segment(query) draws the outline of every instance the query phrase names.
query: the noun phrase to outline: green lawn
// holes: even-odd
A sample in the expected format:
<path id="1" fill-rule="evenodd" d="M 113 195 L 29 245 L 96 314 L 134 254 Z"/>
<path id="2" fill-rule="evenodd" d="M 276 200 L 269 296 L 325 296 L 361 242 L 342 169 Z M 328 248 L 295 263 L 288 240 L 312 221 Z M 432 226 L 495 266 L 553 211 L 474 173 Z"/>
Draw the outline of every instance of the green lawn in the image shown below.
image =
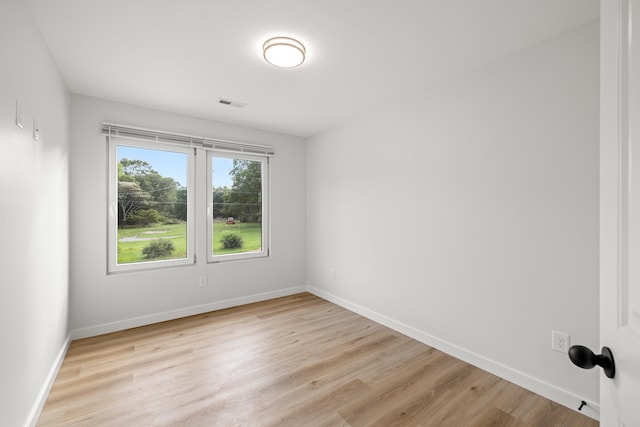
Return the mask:
<path id="1" fill-rule="evenodd" d="M 214 222 L 213 251 L 213 255 L 220 255 L 256 251 L 261 249 L 262 242 L 261 223 L 237 223 L 233 225 L 229 225 L 224 222 Z M 242 248 L 232 249 L 224 249 L 221 240 L 222 233 L 226 231 L 236 231 L 241 235 L 243 242 Z"/>
<path id="2" fill-rule="evenodd" d="M 167 239 L 173 242 L 175 249 L 170 256 L 154 259 L 159 260 L 186 258 L 186 250 L 187 244 L 185 223 L 179 224 L 159 225 L 137 228 L 122 228 L 118 230 L 118 264 L 147 261 L 142 252 L 143 248 L 156 239 Z M 238 223 L 234 225 L 228 225 L 224 222 L 214 222 L 213 253 L 218 255 L 257 251 L 261 249 L 261 223 Z M 220 240 L 222 233 L 227 230 L 236 231 L 242 236 L 243 244 L 242 248 L 232 249 L 224 249 Z"/>
<path id="3" fill-rule="evenodd" d="M 156 239 L 165 239 L 170 240 L 174 243 L 175 251 L 169 256 L 156 259 L 175 259 L 186 258 L 186 223 L 180 224 L 160 225 L 138 228 L 122 228 L 118 230 L 118 264 L 147 261 L 142 252 L 143 248 Z"/>

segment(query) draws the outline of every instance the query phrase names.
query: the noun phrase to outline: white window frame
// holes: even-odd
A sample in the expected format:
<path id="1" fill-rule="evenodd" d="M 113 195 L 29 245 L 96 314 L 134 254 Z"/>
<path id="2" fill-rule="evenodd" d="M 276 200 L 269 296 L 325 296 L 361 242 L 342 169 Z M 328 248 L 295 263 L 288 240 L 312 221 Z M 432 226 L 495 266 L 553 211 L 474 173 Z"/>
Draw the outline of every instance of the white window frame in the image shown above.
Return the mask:
<path id="1" fill-rule="evenodd" d="M 196 242 L 195 229 L 195 154 L 194 149 L 187 146 L 181 146 L 170 144 L 154 143 L 110 136 L 109 141 L 108 207 L 108 273 L 113 273 L 144 270 L 178 266 L 191 265 L 195 264 L 195 246 Z M 124 146 L 183 153 L 187 154 L 187 254 L 186 258 L 170 260 L 147 261 L 122 264 L 118 264 L 118 183 L 118 170 L 117 149 L 119 145 Z"/>
<path id="2" fill-rule="evenodd" d="M 207 154 L 207 261 L 211 263 L 267 257 L 269 256 L 270 214 L 269 171 L 269 157 L 267 156 L 249 154 L 214 150 L 206 150 Z M 255 161 L 261 162 L 262 168 L 262 175 L 261 179 L 262 191 L 262 225 L 261 229 L 262 233 L 262 242 L 260 251 L 245 252 L 241 253 L 217 255 L 213 254 L 213 183 L 212 174 L 214 157 Z"/>

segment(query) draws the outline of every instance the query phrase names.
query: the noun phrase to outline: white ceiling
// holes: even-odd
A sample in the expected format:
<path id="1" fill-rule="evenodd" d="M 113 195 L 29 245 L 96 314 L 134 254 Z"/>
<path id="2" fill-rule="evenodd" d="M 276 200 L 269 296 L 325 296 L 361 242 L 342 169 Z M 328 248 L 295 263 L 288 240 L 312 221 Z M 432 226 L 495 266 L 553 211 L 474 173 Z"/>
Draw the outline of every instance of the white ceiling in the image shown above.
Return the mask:
<path id="1" fill-rule="evenodd" d="M 167 111 L 303 136 L 311 136 L 385 103 L 402 101 L 403 97 L 597 18 L 599 0 L 180 0 L 26 0 L 71 92 Z M 300 68 L 281 69 L 268 65 L 261 56 L 261 45 L 267 38 L 281 35 L 297 38 L 307 46 L 307 60 Z M 247 103 L 247 107 L 240 109 L 216 104 L 220 97 Z"/>

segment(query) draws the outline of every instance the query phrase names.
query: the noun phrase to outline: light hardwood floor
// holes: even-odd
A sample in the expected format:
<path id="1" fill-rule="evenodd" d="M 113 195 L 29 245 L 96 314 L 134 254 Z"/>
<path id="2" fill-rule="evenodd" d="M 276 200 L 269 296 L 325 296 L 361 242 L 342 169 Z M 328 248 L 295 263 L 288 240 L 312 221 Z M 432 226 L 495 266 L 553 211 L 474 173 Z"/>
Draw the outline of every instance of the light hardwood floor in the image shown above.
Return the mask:
<path id="1" fill-rule="evenodd" d="M 72 342 L 37 425 L 110 426 L 475 426 L 598 426 L 597 422 L 387 328 L 310 294 L 306 293 L 76 341 Z"/>

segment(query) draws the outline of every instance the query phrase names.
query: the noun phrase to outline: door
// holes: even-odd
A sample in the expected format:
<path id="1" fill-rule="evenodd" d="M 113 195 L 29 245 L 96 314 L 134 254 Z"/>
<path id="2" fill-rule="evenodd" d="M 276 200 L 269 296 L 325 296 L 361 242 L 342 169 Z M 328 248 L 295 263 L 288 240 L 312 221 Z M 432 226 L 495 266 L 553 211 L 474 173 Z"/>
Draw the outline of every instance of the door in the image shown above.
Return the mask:
<path id="1" fill-rule="evenodd" d="M 640 427 L 640 0 L 601 0 L 601 34 L 600 199 L 600 344 L 612 350 L 616 368 L 615 378 L 609 379 L 601 371 L 600 386 L 601 426 Z"/>

